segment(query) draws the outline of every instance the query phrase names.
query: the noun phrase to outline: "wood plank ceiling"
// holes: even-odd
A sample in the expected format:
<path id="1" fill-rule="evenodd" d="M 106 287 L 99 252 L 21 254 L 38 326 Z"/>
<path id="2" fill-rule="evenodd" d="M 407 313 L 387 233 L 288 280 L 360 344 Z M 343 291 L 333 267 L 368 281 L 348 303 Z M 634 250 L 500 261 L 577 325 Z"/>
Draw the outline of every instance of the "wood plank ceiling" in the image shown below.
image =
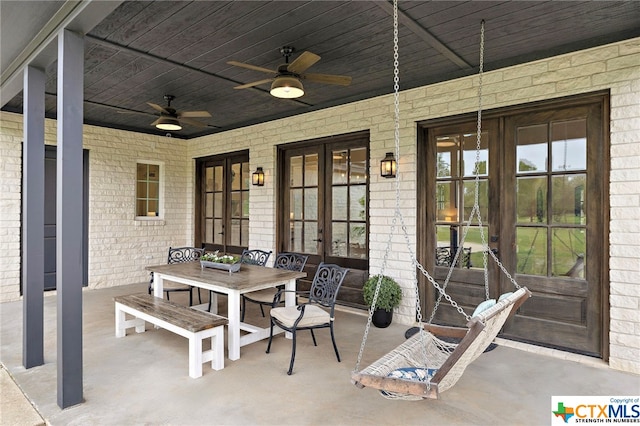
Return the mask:
<path id="1" fill-rule="evenodd" d="M 85 44 L 84 111 L 85 123 L 154 134 L 165 134 L 149 124 L 156 119 L 156 113 L 146 102 L 164 105 L 163 95 L 170 94 L 176 97 L 172 104 L 177 110 L 208 110 L 213 117 L 199 120 L 207 123 L 205 128 L 186 125 L 174 137 L 190 138 L 390 93 L 393 88 L 393 31 L 391 2 L 377 1 L 126 1 L 87 35 Z M 516 2 L 488 1 L 400 1 L 400 88 L 406 89 L 477 73 L 480 21 L 486 20 L 485 70 L 492 69 L 640 36 L 640 7 L 633 1 L 593 2 L 522 1 Z M 271 97 L 268 83 L 246 90 L 234 90 L 233 86 L 272 77 L 268 74 L 227 65 L 233 60 L 275 70 L 284 60 L 279 51 L 282 46 L 294 46 L 293 60 L 306 49 L 322 58 L 308 72 L 352 76 L 353 82 L 346 87 L 304 81 L 306 95 L 294 101 Z M 46 111 L 49 118 L 56 115 L 56 65 L 47 68 Z M 21 93 L 4 106 L 4 110 L 22 112 Z"/>

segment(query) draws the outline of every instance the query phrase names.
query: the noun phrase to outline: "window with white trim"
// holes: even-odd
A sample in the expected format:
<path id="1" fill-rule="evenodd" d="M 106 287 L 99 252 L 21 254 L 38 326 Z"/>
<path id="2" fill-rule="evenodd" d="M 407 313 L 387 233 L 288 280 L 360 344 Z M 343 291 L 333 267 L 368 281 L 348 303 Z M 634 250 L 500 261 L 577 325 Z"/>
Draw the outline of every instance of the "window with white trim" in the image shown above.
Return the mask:
<path id="1" fill-rule="evenodd" d="M 163 207 L 164 203 L 163 196 L 164 183 L 163 168 L 163 164 L 158 162 L 138 161 L 136 167 L 136 218 L 159 218 L 163 216 Z"/>

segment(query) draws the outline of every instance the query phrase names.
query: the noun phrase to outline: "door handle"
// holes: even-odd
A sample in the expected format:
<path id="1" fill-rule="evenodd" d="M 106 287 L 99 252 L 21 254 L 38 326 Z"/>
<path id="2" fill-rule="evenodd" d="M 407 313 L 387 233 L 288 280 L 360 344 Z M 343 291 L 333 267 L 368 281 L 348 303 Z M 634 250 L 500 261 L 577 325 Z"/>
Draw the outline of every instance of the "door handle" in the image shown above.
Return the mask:
<path id="1" fill-rule="evenodd" d="M 322 242 L 322 239 L 313 239 L 313 241 L 318 242 Z"/>

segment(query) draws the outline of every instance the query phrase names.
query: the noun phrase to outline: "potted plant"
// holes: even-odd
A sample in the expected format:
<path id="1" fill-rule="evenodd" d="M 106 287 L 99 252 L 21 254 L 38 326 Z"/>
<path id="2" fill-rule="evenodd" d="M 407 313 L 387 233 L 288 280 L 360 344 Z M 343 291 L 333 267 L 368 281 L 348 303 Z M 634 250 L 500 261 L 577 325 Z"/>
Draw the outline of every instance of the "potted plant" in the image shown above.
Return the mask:
<path id="1" fill-rule="evenodd" d="M 212 268 L 226 270 L 230 272 L 237 272 L 240 268 L 239 257 L 230 255 L 219 255 L 217 251 L 213 253 L 207 253 L 203 254 L 200 258 L 201 268 Z"/>
<path id="2" fill-rule="evenodd" d="M 381 328 L 386 328 L 391 324 L 393 315 L 393 309 L 399 305 L 402 297 L 402 292 L 401 288 L 395 280 L 385 275 L 376 275 L 369 278 L 365 283 L 363 287 L 363 296 L 366 304 L 371 307 L 379 279 L 381 281 L 380 288 L 374 310 L 372 321 L 375 326 Z"/>

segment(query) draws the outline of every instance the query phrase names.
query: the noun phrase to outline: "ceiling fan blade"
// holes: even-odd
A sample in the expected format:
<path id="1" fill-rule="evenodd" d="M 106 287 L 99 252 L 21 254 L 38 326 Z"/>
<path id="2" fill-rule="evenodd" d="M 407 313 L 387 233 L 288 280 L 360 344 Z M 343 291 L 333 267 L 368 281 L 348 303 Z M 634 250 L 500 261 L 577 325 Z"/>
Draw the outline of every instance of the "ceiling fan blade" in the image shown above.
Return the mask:
<path id="1" fill-rule="evenodd" d="M 211 114 L 207 111 L 185 111 L 183 112 L 179 112 L 176 116 L 180 119 L 184 118 L 197 117 L 211 117 Z"/>
<path id="2" fill-rule="evenodd" d="M 288 65 L 287 69 L 288 71 L 296 74 L 300 74 L 302 73 L 314 64 L 320 60 L 320 56 L 308 51 L 305 51 L 292 62 Z"/>
<path id="3" fill-rule="evenodd" d="M 253 65 L 240 62 L 236 61 L 228 61 L 227 64 L 244 68 L 268 73 L 277 74 L 277 71 Z"/>
<path id="4" fill-rule="evenodd" d="M 323 74 L 305 74 L 300 76 L 301 78 L 309 81 L 327 84 L 333 84 L 338 85 L 347 86 L 351 83 L 352 79 L 350 76 L 333 75 Z"/>
<path id="5" fill-rule="evenodd" d="M 178 119 L 180 123 L 187 124 L 198 127 L 207 127 L 207 124 L 199 121 L 188 118 L 187 118 L 182 117 Z"/>
<path id="6" fill-rule="evenodd" d="M 147 103 L 148 105 L 160 112 L 163 113 L 170 115 L 172 113 L 163 107 L 154 103 L 148 102 Z"/>
<path id="7" fill-rule="evenodd" d="M 248 88 L 262 84 L 273 81 L 275 79 L 273 78 L 267 78 L 269 79 L 265 79 L 237 86 L 234 87 L 234 89 L 243 89 Z"/>
<path id="8" fill-rule="evenodd" d="M 153 126 L 157 126 L 155 125 L 158 124 L 160 120 L 160 118 L 157 119 L 149 125 Z"/>

